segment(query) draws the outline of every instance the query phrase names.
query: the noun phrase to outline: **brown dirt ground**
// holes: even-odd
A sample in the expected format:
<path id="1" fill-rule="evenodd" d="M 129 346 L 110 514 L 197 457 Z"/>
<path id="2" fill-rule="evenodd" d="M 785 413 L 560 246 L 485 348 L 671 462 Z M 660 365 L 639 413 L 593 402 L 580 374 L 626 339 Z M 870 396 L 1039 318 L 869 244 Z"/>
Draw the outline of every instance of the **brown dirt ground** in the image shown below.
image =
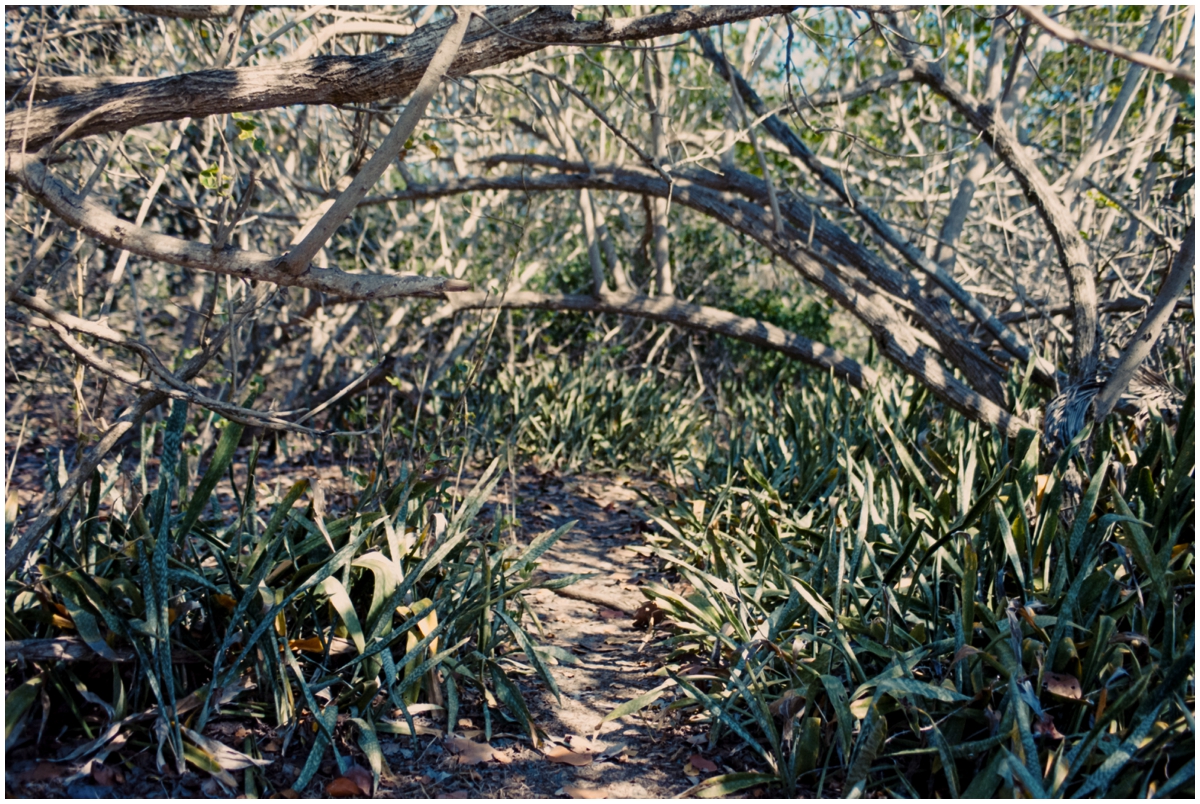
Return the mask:
<path id="1" fill-rule="evenodd" d="M 415 721 L 433 733 L 413 738 L 379 734 L 387 767 L 374 796 L 384 798 L 552 798 L 556 797 L 663 798 L 675 796 L 703 778 L 724 772 L 756 769 L 737 745 L 715 750 L 707 745 L 707 728 L 691 724 L 663 706 L 670 693 L 649 709 L 596 727 L 616 706 L 658 685 L 664 678 L 653 673 L 664 664 L 663 629 L 635 629 L 632 614 L 646 600 L 639 587 L 652 582 L 666 583 L 652 561 L 631 550 L 648 527 L 639 491 L 649 492 L 657 485 L 647 478 L 612 476 L 567 476 L 530 469 L 502 481 L 481 517 L 512 514 L 514 489 L 520 539 L 525 542 L 568 521 L 579 522 L 542 560 L 539 571 L 551 577 L 586 571 L 597 575 L 559 592 L 538 589 L 527 597 L 544 630 L 539 642 L 568 650 L 577 659 L 573 665 L 562 660 L 551 669 L 561 692 L 561 706 L 535 675 L 519 681 L 534 718 L 547 737 L 541 750 L 570 747 L 590 761 L 578 766 L 553 762 L 493 710 L 492 760 L 463 765 L 444 733 L 445 722 L 418 716 Z M 155 770 L 152 748 L 131 745 L 109 757 L 107 764 L 80 767 L 49 762 L 34 749 L 17 750 L 6 757 L 5 797 L 141 798 L 146 797 L 228 797 L 205 773 L 160 776 Z M 205 734 L 239 748 L 246 733 L 254 733 L 271 764 L 262 771 L 274 791 L 288 790 L 304 762 L 308 747 L 293 742 L 284 755 L 279 737 L 266 724 L 216 718 Z M 454 732 L 482 746 L 480 703 L 464 700 Z M 304 793 L 310 797 L 326 797 L 326 785 L 338 775 L 329 754 L 323 768 Z M 243 772 L 234 773 L 242 794 Z M 341 750 L 357 754 L 347 741 Z M 32 491 L 25 482 L 22 496 Z M 716 770 L 698 770 L 696 764 Z"/>

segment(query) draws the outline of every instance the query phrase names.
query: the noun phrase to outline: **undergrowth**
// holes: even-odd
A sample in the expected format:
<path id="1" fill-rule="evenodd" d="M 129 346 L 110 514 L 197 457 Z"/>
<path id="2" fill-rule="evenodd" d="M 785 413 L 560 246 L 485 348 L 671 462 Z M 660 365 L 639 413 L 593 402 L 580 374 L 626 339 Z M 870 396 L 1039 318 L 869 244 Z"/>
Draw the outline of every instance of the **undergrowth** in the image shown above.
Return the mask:
<path id="1" fill-rule="evenodd" d="M 543 535 L 522 550 L 502 539 L 502 518 L 485 527 L 476 516 L 501 477 L 496 459 L 456 507 L 447 483 L 411 464 L 389 479 L 389 463 L 380 457 L 349 510 L 333 518 L 319 489 L 298 481 L 261 517 L 255 499 L 259 440 L 251 445 L 244 488 L 233 509 L 218 508 L 213 491 L 230 470 L 243 428 L 227 421 L 206 470 L 194 485 L 187 483 L 183 440 L 189 414 L 177 402 L 163 432 L 158 488 L 144 498 L 114 470 L 96 474 L 80 505 L 62 515 L 35 572 L 6 581 L 6 751 L 23 742 L 79 743 L 63 759 L 100 761 L 129 741 L 154 748 L 159 766 L 182 773 L 188 765 L 207 771 L 232 793 L 268 793 L 269 782 L 254 769 L 265 764 L 252 735 L 240 752 L 202 735 L 214 715 L 269 723 L 304 760 L 293 788 L 304 790 L 330 751 L 344 772 L 357 749 L 377 781 L 385 768 L 377 734 L 417 734 L 412 715 L 441 709 L 453 724 L 464 696 L 486 702 L 538 745 L 539 736 L 513 675 L 535 673 L 556 692 L 545 654 L 521 625 L 535 562 L 571 525 Z M 484 733 L 490 739 L 496 715 L 483 705 Z M 72 650 L 79 640 L 106 663 Z M 229 773 L 246 770 L 240 783 Z"/>
<path id="2" fill-rule="evenodd" d="M 1140 436 L 1111 424 L 1081 434 L 1058 459 L 1044 452 L 1032 430 L 1010 441 L 929 404 L 926 395 L 909 383 L 866 397 L 831 384 L 805 386 L 778 402 L 745 400 L 750 427 L 689 465 L 694 482 L 660 505 L 654 517 L 660 528 L 645 547 L 687 583 L 682 593 L 663 586 L 645 591 L 676 625 L 664 685 L 621 708 L 630 713 L 674 689 L 672 708 L 691 721 L 711 723 L 711 741 L 739 740 L 758 754 L 764 771 L 708 778 L 693 793 L 715 795 L 773 782 L 789 795 L 1134 797 L 1194 795 L 1195 615 L 1194 564 L 1194 401 L 1189 397 L 1176 433 L 1155 417 Z M 1083 473 L 1082 494 L 1073 496 L 1063 479 L 1071 462 Z"/>
<path id="3" fill-rule="evenodd" d="M 667 616 L 669 655 L 660 687 L 609 712 L 608 720 L 654 705 L 709 730 L 710 746 L 745 746 L 758 757 L 755 769 L 708 778 L 690 792 L 709 797 L 767 785 L 790 796 L 1189 796 L 1194 794 L 1194 397 L 1190 394 L 1175 428 L 1153 416 L 1141 431 L 1112 420 L 1052 455 L 1032 430 L 1010 440 L 944 409 L 915 384 L 887 374 L 875 391 L 863 394 L 820 374 L 762 363 L 722 376 L 729 355 L 711 343 L 688 381 L 688 354 L 678 340 L 657 361 L 601 347 L 506 365 L 486 364 L 475 382 L 443 394 L 469 425 L 469 456 L 507 454 L 568 469 L 670 471 L 676 490 L 651 502 L 656 529 L 643 546 L 678 582 L 643 590 Z M 117 488 L 118 474 L 97 475 L 88 494 L 57 523 L 38 574 L 6 583 L 6 638 L 27 642 L 74 634 L 113 663 L 86 670 L 70 661 L 32 661 L 9 667 L 5 746 L 41 738 L 48 726 L 85 741 L 74 756 L 104 756 L 128 736 L 152 746 L 167 760 L 207 769 L 232 788 L 231 769 L 245 769 L 244 791 L 264 789 L 254 744 L 231 754 L 200 734 L 215 712 L 268 720 L 306 751 L 301 790 L 330 751 L 344 767 L 353 744 L 378 776 L 383 768 L 377 733 L 413 734 L 412 714 L 443 708 L 451 724 L 465 694 L 481 702 L 487 736 L 498 712 L 536 743 L 539 736 L 512 675 L 536 673 L 553 692 L 548 655 L 521 626 L 534 562 L 564 531 L 545 534 L 522 551 L 505 543 L 500 515 L 486 528 L 476 516 L 500 477 L 495 460 L 457 507 L 438 464 L 388 462 L 379 448 L 350 510 L 328 519 L 321 494 L 299 481 L 261 518 L 250 481 L 230 514 L 211 505 L 216 482 L 227 474 L 242 430 L 228 422 L 204 476 L 193 484 L 175 463 L 187 414 L 178 411 L 166 425 L 159 488 L 144 499 Z M 1012 387 L 1019 410 L 1034 390 Z M 253 478 L 260 444 L 255 440 L 246 471 Z"/>

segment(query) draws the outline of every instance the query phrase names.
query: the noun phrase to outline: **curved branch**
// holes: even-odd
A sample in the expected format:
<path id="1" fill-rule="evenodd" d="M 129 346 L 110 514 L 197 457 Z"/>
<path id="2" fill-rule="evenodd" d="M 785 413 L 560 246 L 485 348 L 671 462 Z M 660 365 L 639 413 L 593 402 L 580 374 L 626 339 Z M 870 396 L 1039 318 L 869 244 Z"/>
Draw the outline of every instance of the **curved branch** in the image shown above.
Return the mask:
<path id="1" fill-rule="evenodd" d="M 1096 334 L 1098 301 L 1089 250 L 1080 235 L 1068 210 L 1005 121 L 994 104 L 982 104 L 942 71 L 939 65 L 920 59 L 914 59 L 912 65 L 918 71 L 918 79 L 944 98 L 980 132 L 985 140 L 1016 178 L 1027 198 L 1039 212 L 1054 242 L 1061 266 L 1068 280 L 1073 309 L 1071 371 L 1072 382 L 1090 379 L 1096 368 L 1099 343 Z"/>
<path id="2" fill-rule="evenodd" d="M 1038 359 L 1034 352 L 949 274 L 900 235 L 874 210 L 863 203 L 856 193 L 822 162 L 778 116 L 771 113 L 754 90 L 724 58 L 707 36 L 697 33 L 692 36 L 700 43 L 705 55 L 723 77 L 734 79 L 739 90 L 755 113 L 764 117 L 763 125 L 792 155 L 798 158 L 842 199 L 864 222 L 914 266 L 925 273 L 952 298 L 961 305 L 985 327 L 1009 353 L 1023 361 L 1037 360 L 1041 374 L 1053 378 L 1053 367 Z M 927 312 L 944 325 L 955 326 L 947 312 L 943 313 L 935 308 Z M 913 80 L 919 79 L 919 72 L 911 67 Z M 943 346 L 953 350 L 953 344 L 943 341 Z M 921 294 L 909 294 L 914 302 Z M 973 372 L 980 380 L 987 376 Z"/>
<path id="3" fill-rule="evenodd" d="M 824 290 L 840 305 L 867 326 L 886 357 L 926 385 L 935 395 L 970 418 L 996 427 L 1011 435 L 1031 426 L 954 377 L 921 342 L 920 333 L 900 316 L 889 300 L 870 284 L 843 278 L 837 271 L 834 255 L 810 247 L 808 233 L 785 224 L 783 236 L 777 236 L 769 213 L 757 205 L 680 180 L 670 185 L 646 171 L 618 170 L 606 172 L 477 178 L 417 187 L 388 196 L 368 199 L 363 203 L 383 203 L 390 200 L 413 200 L 454 195 L 468 192 L 500 189 L 530 192 L 577 190 L 585 188 L 665 198 L 670 191 L 673 203 L 684 205 L 754 239 L 795 268 L 801 276 Z"/>
<path id="4" fill-rule="evenodd" d="M 670 297 L 627 294 L 605 294 L 600 297 L 520 292 L 500 296 L 478 292 L 455 294 L 451 301 L 455 309 L 535 309 L 616 314 L 668 323 L 692 330 L 722 335 L 780 353 L 792 359 L 829 371 L 855 387 L 864 390 L 874 386 L 878 380 L 878 373 L 830 347 L 761 320 L 739 316 L 717 308 L 687 303 Z"/>
<path id="5" fill-rule="evenodd" d="M 1178 67 L 1165 60 L 1146 53 L 1131 51 L 1117 44 L 1091 38 L 1083 35 L 1054 21 L 1035 7 L 1020 5 L 1017 7 L 1023 15 L 1055 37 L 1069 44 L 1076 44 L 1111 55 L 1141 66 L 1176 77 L 1182 78 L 1191 84 L 1195 85 L 1195 73 Z"/>
<path id="6" fill-rule="evenodd" d="M 6 308 L 5 319 L 27 326 L 50 330 L 66 348 L 80 360 L 100 372 L 139 391 L 149 394 L 160 394 L 168 398 L 185 400 L 217 413 L 224 417 L 247 425 L 277 430 L 284 430 L 316 436 L 324 433 L 297 425 L 269 414 L 231 404 L 209 397 L 199 390 L 177 380 L 159 364 L 152 364 L 152 371 L 161 377 L 172 376 L 172 381 L 167 383 L 146 379 L 113 363 L 82 344 L 72 337 L 65 326 L 53 320 L 29 315 L 12 308 Z"/>
<path id="7" fill-rule="evenodd" d="M 28 125 L 27 149 L 37 150 L 85 114 L 114 101 L 119 103 L 92 119 L 73 136 L 82 137 L 157 122 L 235 112 L 248 112 L 297 104 L 368 103 L 409 94 L 418 83 L 451 21 L 432 23 L 372 54 L 353 57 L 319 57 L 301 62 L 223 70 L 206 70 L 84 93 L 42 104 L 28 111 L 9 115 L 6 121 L 6 149 L 18 150 Z M 463 47 L 447 73 L 458 77 L 535 52 L 551 44 L 582 46 L 646 39 L 786 12 L 789 6 L 719 6 L 682 9 L 641 17 L 578 22 L 554 8 L 493 8 L 469 26 Z M 526 15 L 514 21 L 514 14 Z"/>
<path id="8" fill-rule="evenodd" d="M 74 228 L 106 244 L 147 258 L 180 266 L 284 286 L 297 286 L 348 299 L 366 300 L 410 296 L 433 296 L 470 289 L 470 284 L 457 279 L 348 273 L 334 269 L 322 269 L 311 265 L 299 275 L 292 275 L 282 268 L 277 259 L 265 254 L 238 250 L 230 247 L 214 253 L 212 247 L 149 231 L 113 215 L 89 197 L 80 204 L 76 195 L 32 156 L 8 153 L 6 175 L 15 179 L 39 201 Z"/>
<path id="9" fill-rule="evenodd" d="M 815 253 L 856 288 L 871 288 L 871 292 L 881 290 L 903 305 L 910 305 L 917 325 L 933 335 L 932 340 L 956 368 L 962 369 L 975 385 L 997 400 L 1002 397 L 1003 370 L 955 325 L 945 326 L 941 316 L 911 277 L 901 273 L 873 252 L 856 242 L 839 226 L 813 212 L 808 206 L 790 199 L 780 199 L 779 205 L 787 222 L 805 236 L 806 247 Z M 678 168 L 671 171 L 676 180 L 690 182 L 722 194 L 737 193 L 761 206 L 764 200 L 770 201 L 765 181 L 732 168 L 720 174 L 698 168 Z M 607 165 L 583 165 L 548 156 L 528 155 L 498 155 L 479 161 L 487 167 L 505 163 L 535 165 L 572 173 L 581 172 L 612 173 L 617 181 L 627 181 L 626 173 L 650 178 L 649 172 L 634 166 L 615 167 Z M 655 184 L 650 193 L 660 197 L 668 191 L 664 184 Z M 647 190 L 638 189 L 634 192 L 645 195 Z"/>
<path id="10" fill-rule="evenodd" d="M 1094 401 L 1095 420 L 1100 423 L 1112 412 L 1137 370 L 1150 353 L 1174 309 L 1176 301 L 1186 292 L 1187 284 L 1192 278 L 1195 256 L 1196 227 L 1194 220 L 1183 236 L 1181 249 L 1177 254 L 1168 275 L 1154 301 L 1153 305 L 1122 355 L 1107 382 Z"/>

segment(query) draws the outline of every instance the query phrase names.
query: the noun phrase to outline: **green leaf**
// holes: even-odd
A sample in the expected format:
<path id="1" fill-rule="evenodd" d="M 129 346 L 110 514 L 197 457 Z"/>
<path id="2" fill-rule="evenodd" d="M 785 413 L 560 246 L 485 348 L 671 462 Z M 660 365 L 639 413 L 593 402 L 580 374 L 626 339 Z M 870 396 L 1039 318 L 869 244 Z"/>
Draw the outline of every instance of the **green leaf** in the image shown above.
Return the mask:
<path id="1" fill-rule="evenodd" d="M 553 677 L 539 655 L 537 650 L 528 636 L 506 612 L 501 610 L 496 612 L 508 626 L 510 631 L 514 636 L 537 673 L 553 694 L 560 705 L 562 701 L 559 689 Z"/>
<path id="2" fill-rule="evenodd" d="M 328 735 L 332 734 L 337 722 L 338 708 L 331 704 L 322 711 L 319 716 L 322 726 L 315 735 L 312 747 L 300 774 L 292 785 L 294 790 L 303 791 L 319 769 L 330 740 Z"/>
<path id="3" fill-rule="evenodd" d="M 725 774 L 707 779 L 680 793 L 676 798 L 686 798 L 692 796 L 699 798 L 719 798 L 754 786 L 776 784 L 779 780 L 778 775 L 753 772 L 742 772 Z"/>
<path id="4" fill-rule="evenodd" d="M 597 732 L 606 723 L 637 712 L 659 699 L 667 690 L 677 685 L 674 680 L 669 680 L 651 690 L 616 707 L 599 721 L 593 729 Z"/>
<path id="5" fill-rule="evenodd" d="M 19 685 L 7 694 L 5 702 L 5 751 L 9 748 L 20 734 L 24 717 L 38 696 L 39 691 L 44 681 L 44 674 L 39 674 Z"/>
<path id="6" fill-rule="evenodd" d="M 514 575 L 535 562 L 558 541 L 561 537 L 567 533 L 577 524 L 579 520 L 571 520 L 553 531 L 538 536 L 505 573 L 506 576 Z"/>
<path id="7" fill-rule="evenodd" d="M 359 729 L 358 745 L 366 756 L 376 784 L 377 784 L 383 770 L 383 757 L 381 747 L 374 727 L 371 722 L 362 718 L 351 718 L 350 722 L 354 723 Z"/>
<path id="8" fill-rule="evenodd" d="M 950 703 L 969 701 L 971 697 L 938 685 L 931 684 L 910 678 L 890 678 L 878 682 L 877 689 L 877 694 L 888 694 L 896 698 L 902 695 L 910 695 Z"/>
<path id="9" fill-rule="evenodd" d="M 174 539 L 178 541 L 185 538 L 207 504 L 219 481 L 224 477 L 235 454 L 243 431 L 243 424 L 227 420 L 209 465 L 204 475 L 194 491 L 184 516 L 175 532 Z"/>
<path id="10" fill-rule="evenodd" d="M 398 563 L 388 558 L 378 551 L 372 551 L 351 561 L 353 567 L 370 569 L 374 575 L 374 585 L 371 602 L 367 616 L 368 627 L 375 633 L 375 625 L 377 618 L 381 613 L 390 616 L 388 605 L 395 590 L 403 580 L 402 573 Z"/>
<path id="11" fill-rule="evenodd" d="M 366 648 L 364 633 L 348 593 L 341 582 L 336 577 L 328 577 L 315 587 L 314 591 L 318 594 L 327 596 L 343 621 L 359 653 L 365 652 Z"/>

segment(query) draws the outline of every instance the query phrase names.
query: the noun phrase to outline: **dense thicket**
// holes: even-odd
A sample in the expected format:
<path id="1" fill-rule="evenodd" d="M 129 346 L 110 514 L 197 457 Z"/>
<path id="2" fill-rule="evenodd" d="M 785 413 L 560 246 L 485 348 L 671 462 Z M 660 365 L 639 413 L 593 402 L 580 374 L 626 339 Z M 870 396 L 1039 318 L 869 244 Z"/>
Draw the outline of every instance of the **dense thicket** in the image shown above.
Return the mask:
<path id="1" fill-rule="evenodd" d="M 676 7 L 555 8 L 9 7 L 6 11 L 6 446 L 40 450 L 48 492 L 35 500 L 8 495 L 9 639 L 52 637 L 51 600 L 94 648 L 117 632 L 136 652 L 168 724 L 174 704 L 166 592 L 133 607 L 146 628 L 126 634 L 107 605 L 123 550 L 149 588 L 183 578 L 168 556 L 237 605 L 228 617 L 207 608 L 188 626 L 271 639 L 244 591 L 270 580 L 296 641 L 322 627 L 289 602 L 321 595 L 344 616 L 337 578 L 309 569 L 333 555 L 381 588 L 403 589 L 440 610 L 443 645 L 474 638 L 477 657 L 447 661 L 521 715 L 494 654 L 500 630 L 520 638 L 510 559 L 458 513 L 441 548 L 421 547 L 442 491 L 417 482 L 455 457 L 504 454 L 574 467 L 690 470 L 700 508 L 662 509 L 660 555 L 683 564 L 716 608 L 660 597 L 699 637 L 684 646 L 737 669 L 722 693 L 741 703 L 733 720 L 684 677 L 678 682 L 716 722 L 753 742 L 789 791 L 830 760 L 850 789 L 880 756 L 919 757 L 945 771 L 946 792 L 961 793 L 955 756 L 1029 792 L 1093 792 L 1079 771 L 1100 769 L 1105 788 L 1149 742 L 1117 789 L 1135 795 L 1174 780 L 1182 687 L 1138 703 L 1140 691 L 1190 675 L 1192 582 L 1194 315 L 1194 8 Z M 351 513 L 326 528 L 317 491 L 305 516 L 288 514 L 305 489 L 280 490 L 260 528 L 251 481 L 234 523 L 207 522 L 208 500 L 242 439 L 257 456 L 327 456 L 373 464 Z M 340 672 L 360 702 L 378 674 L 394 701 L 442 693 L 425 631 L 402 674 L 367 650 Z M 838 760 L 817 742 L 812 709 L 781 726 L 764 712 L 785 689 L 836 709 Z M 1076 678 L 1070 749 L 1043 748 L 1055 721 L 1041 696 L 1046 671 Z M 271 704 L 277 719 L 294 716 L 293 683 L 276 660 Z M 1101 635 L 1140 634 L 1154 650 L 1083 648 Z M 888 752 L 881 742 L 898 725 L 900 706 L 917 743 Z M 374 596 L 359 633 L 393 633 Z M 205 681 L 210 691 L 238 668 L 218 656 Z M 793 644 L 791 665 L 747 646 Z M 70 573 L 47 588 L 35 563 L 48 561 Z M 506 569 L 476 577 L 471 558 L 485 553 Z M 292 547 L 295 575 L 264 575 Z M 753 606 L 720 596 L 753 587 Z M 136 479 L 122 478 L 122 460 L 139 462 Z"/>

